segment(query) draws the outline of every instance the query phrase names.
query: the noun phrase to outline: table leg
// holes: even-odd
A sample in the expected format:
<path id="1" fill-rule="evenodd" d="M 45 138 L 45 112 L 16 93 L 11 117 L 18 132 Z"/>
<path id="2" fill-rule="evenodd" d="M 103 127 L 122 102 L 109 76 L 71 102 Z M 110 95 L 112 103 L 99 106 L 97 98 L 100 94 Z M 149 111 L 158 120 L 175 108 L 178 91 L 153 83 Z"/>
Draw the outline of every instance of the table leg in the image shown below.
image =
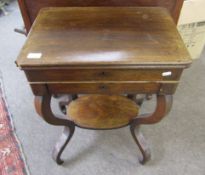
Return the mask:
<path id="1" fill-rule="evenodd" d="M 71 121 L 57 117 L 53 114 L 50 106 L 51 100 L 51 94 L 46 94 L 43 96 L 36 96 L 35 99 L 35 107 L 38 114 L 48 123 L 53 125 L 64 126 L 65 126 L 64 129 L 63 133 L 56 145 L 53 152 L 53 158 L 57 163 L 58 164 L 62 164 L 63 162 L 60 157 L 62 153 L 72 136 L 74 132 L 75 128 L 75 124 Z"/>
<path id="2" fill-rule="evenodd" d="M 139 158 L 140 163 L 144 164 L 146 162 L 150 159 L 151 156 L 149 147 L 148 146 L 143 136 L 139 131 L 139 125 L 144 124 L 153 124 L 159 122 L 162 118 L 166 116 L 166 115 L 170 110 L 172 105 L 172 101 L 173 101 L 172 95 L 157 95 L 157 104 L 154 113 L 150 114 L 144 114 L 139 116 L 132 121 L 130 125 L 130 130 L 133 137 L 135 141 L 139 148 L 142 155 Z"/>
<path id="3" fill-rule="evenodd" d="M 55 146 L 53 150 L 52 156 L 53 158 L 57 163 L 58 164 L 60 165 L 64 163 L 64 161 L 60 158 L 63 151 L 66 147 L 70 140 L 73 135 L 75 128 L 76 127 L 67 127 L 65 126 L 62 134 Z"/>
<path id="4" fill-rule="evenodd" d="M 149 147 L 144 137 L 140 131 L 139 130 L 139 125 L 131 125 L 130 128 L 131 133 L 133 138 L 138 146 L 141 153 L 142 154 L 138 156 L 140 157 L 138 158 L 140 163 L 143 164 L 151 158 L 151 152 Z"/>

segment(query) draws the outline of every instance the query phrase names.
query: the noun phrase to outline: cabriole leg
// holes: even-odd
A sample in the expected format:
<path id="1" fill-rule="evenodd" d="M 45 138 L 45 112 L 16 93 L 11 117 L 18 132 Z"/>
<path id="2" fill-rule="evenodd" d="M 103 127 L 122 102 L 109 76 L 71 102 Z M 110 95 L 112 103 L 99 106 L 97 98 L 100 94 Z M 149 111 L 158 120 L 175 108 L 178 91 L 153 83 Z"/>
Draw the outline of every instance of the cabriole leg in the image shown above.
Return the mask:
<path id="1" fill-rule="evenodd" d="M 58 164 L 60 165 L 64 163 L 65 162 L 61 159 L 61 155 L 64 150 L 66 147 L 68 143 L 73 135 L 75 129 L 74 125 L 73 127 L 64 127 L 63 133 L 62 134 L 55 146 L 53 150 L 52 156 L 53 158 L 57 163 Z"/>
<path id="2" fill-rule="evenodd" d="M 139 158 L 140 163 L 144 164 L 146 162 L 151 158 L 151 155 L 150 150 L 147 143 L 143 136 L 139 131 L 139 126 L 142 124 L 153 124 L 158 122 L 170 111 L 172 104 L 173 98 L 172 100 L 172 95 L 157 95 L 157 104 L 154 113 L 150 114 L 144 114 L 139 116 L 132 121 L 130 125 L 130 130 L 133 137 L 136 143 L 137 144 L 142 155 Z"/>
<path id="3" fill-rule="evenodd" d="M 146 163 L 151 157 L 151 153 L 150 148 L 149 148 L 147 143 L 144 137 L 140 131 L 139 130 L 139 126 L 133 125 L 132 124 L 130 128 L 131 134 L 132 136 L 138 146 L 141 153 L 141 155 L 139 155 L 139 162 L 142 164 Z"/>
<path id="4" fill-rule="evenodd" d="M 51 94 L 46 94 L 43 96 L 36 96 L 35 99 L 35 105 L 37 113 L 48 123 L 54 125 L 61 126 L 65 126 L 64 129 L 63 133 L 56 145 L 53 152 L 53 158 L 57 163 L 58 164 L 62 164 L 63 162 L 60 157 L 62 153 L 69 141 L 73 135 L 75 128 L 75 124 L 71 121 L 64 119 L 59 118 L 61 117 L 57 117 L 52 113 L 50 105 L 51 101 Z"/>

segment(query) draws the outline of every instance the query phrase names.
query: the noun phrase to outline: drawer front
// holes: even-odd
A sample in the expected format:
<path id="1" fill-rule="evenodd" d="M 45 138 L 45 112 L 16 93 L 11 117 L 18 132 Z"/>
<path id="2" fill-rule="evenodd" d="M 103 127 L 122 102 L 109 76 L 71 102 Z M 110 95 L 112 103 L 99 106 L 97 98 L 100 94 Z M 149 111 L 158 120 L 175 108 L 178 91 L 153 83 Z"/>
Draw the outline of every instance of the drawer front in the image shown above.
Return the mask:
<path id="1" fill-rule="evenodd" d="M 182 69 L 44 69 L 42 70 L 27 70 L 25 71 L 28 81 L 33 82 L 56 82 L 65 81 L 63 82 L 70 81 L 123 81 L 178 81 L 182 72 Z"/>
<path id="2" fill-rule="evenodd" d="M 62 83 L 58 84 L 47 84 L 48 89 L 50 93 L 55 94 L 60 94 L 60 93 L 64 94 L 66 93 L 70 94 L 74 93 L 83 94 L 114 94 L 133 93 L 147 93 L 152 94 L 160 92 L 168 94 L 173 94 L 175 91 L 177 84 L 175 83 L 166 84 L 154 83 L 117 83 L 119 84 L 113 83 L 65 83 L 66 84 Z"/>

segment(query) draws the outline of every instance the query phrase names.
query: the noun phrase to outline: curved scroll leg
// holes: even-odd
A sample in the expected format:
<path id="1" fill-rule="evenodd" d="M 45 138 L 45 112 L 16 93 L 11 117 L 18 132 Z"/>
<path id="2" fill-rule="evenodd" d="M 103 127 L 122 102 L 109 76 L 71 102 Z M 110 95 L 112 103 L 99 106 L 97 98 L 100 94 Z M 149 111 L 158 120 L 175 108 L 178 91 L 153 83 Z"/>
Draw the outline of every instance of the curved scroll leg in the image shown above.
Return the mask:
<path id="1" fill-rule="evenodd" d="M 136 118 L 131 122 L 130 126 L 130 130 L 133 137 L 135 141 L 139 148 L 142 155 L 139 158 L 140 163 L 144 164 L 145 163 L 151 158 L 151 153 L 146 141 L 143 136 L 139 131 L 139 125 L 142 124 L 153 124 L 158 122 L 170 111 L 172 104 L 173 98 L 172 100 L 172 95 L 157 95 L 157 103 L 156 108 L 153 114 L 147 114 L 141 115 Z"/>
<path id="2" fill-rule="evenodd" d="M 53 125 L 64 126 L 65 126 L 64 129 L 63 133 L 55 147 L 53 153 L 53 158 L 57 163 L 58 164 L 62 164 L 63 162 L 60 157 L 62 153 L 72 136 L 74 132 L 75 126 L 75 124 L 71 121 L 57 117 L 52 113 L 50 105 L 51 101 L 51 96 L 50 94 L 46 94 L 43 96 L 36 96 L 35 99 L 35 105 L 37 113 L 48 123 Z"/>
<path id="3" fill-rule="evenodd" d="M 151 156 L 151 152 L 145 139 L 141 132 L 139 130 L 139 126 L 131 125 L 130 130 L 133 138 L 138 146 L 141 153 L 141 155 L 139 155 L 139 162 L 142 164 L 146 163 L 149 159 L 150 161 Z"/>
<path id="4" fill-rule="evenodd" d="M 73 135 L 75 128 L 76 127 L 64 127 L 63 133 L 62 134 L 55 146 L 53 150 L 52 156 L 53 158 L 57 163 L 58 164 L 60 165 L 64 163 L 64 161 L 60 158 L 62 153 L 66 147 L 68 143 Z"/>

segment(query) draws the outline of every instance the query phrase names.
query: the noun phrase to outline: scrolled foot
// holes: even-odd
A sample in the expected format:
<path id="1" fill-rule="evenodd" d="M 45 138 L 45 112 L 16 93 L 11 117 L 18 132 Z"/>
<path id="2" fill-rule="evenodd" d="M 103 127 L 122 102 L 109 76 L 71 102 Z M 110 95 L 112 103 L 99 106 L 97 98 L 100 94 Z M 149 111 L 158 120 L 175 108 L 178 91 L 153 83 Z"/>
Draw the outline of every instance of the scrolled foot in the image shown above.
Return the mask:
<path id="1" fill-rule="evenodd" d="M 53 150 L 52 157 L 56 162 L 58 165 L 62 165 L 64 162 L 61 158 L 62 153 L 66 147 L 68 143 L 73 135 L 75 128 L 75 126 L 71 127 L 64 127 L 63 133 L 62 134 L 55 146 Z"/>
<path id="2" fill-rule="evenodd" d="M 140 131 L 139 130 L 139 126 L 133 125 L 131 125 L 130 128 L 131 133 L 133 137 L 133 138 L 138 146 L 141 153 L 141 155 L 139 155 L 139 159 L 138 157 L 140 163 L 143 164 L 144 164 L 148 161 L 150 160 L 151 156 L 151 152 L 149 147 L 144 137 Z"/>
<path id="3" fill-rule="evenodd" d="M 131 122 L 130 126 L 130 130 L 133 137 L 140 150 L 141 154 L 142 154 L 140 158 L 139 159 L 142 164 L 143 164 L 148 161 L 151 157 L 150 149 L 149 148 L 143 136 L 139 131 L 139 125 L 144 124 L 153 124 L 157 123 L 162 120 L 163 116 L 164 118 L 166 114 L 168 114 L 171 108 L 173 99 L 172 96 L 173 95 L 157 95 L 157 101 L 156 108 L 154 112 L 150 114 L 142 114 L 138 116 Z"/>

